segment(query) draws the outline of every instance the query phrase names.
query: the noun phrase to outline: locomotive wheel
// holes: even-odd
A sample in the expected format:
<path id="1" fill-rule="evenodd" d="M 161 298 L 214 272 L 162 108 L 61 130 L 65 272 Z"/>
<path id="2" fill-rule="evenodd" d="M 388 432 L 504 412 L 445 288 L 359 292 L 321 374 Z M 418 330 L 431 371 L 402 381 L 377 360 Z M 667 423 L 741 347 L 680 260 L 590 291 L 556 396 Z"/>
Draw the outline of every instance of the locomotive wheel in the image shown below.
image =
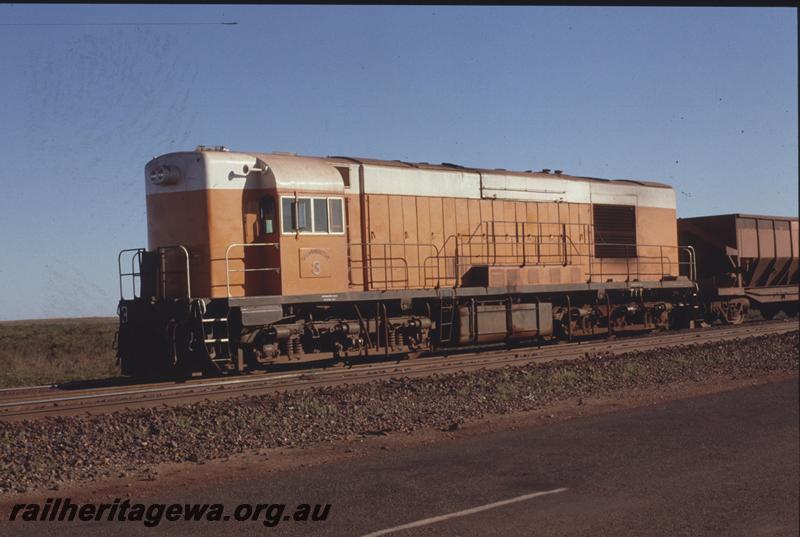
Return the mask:
<path id="1" fill-rule="evenodd" d="M 731 325 L 737 325 L 742 324 L 745 316 L 740 308 L 727 308 L 724 312 L 722 317 L 724 322 Z"/>
<path id="2" fill-rule="evenodd" d="M 737 298 L 720 302 L 713 303 L 711 309 L 714 315 L 724 324 L 735 325 L 741 324 L 744 320 L 749 309 L 749 303 L 744 299 Z"/>

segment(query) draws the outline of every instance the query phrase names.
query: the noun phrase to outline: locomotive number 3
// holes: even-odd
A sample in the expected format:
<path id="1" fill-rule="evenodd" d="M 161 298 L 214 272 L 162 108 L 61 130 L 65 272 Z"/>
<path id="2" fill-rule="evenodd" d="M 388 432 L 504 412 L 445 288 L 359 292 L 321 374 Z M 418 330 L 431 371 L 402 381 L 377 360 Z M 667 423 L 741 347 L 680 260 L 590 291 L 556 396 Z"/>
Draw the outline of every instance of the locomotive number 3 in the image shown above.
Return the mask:
<path id="1" fill-rule="evenodd" d="M 314 260 L 312 263 L 312 273 L 315 275 L 319 275 L 321 272 L 321 261 L 319 260 Z"/>

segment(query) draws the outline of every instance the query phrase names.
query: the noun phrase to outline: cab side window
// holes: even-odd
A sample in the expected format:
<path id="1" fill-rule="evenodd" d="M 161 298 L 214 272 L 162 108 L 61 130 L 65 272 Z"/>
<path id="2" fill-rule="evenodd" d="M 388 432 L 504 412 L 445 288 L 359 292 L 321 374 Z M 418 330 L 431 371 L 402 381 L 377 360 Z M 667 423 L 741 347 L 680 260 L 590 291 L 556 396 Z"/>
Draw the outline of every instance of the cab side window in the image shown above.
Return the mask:
<path id="1" fill-rule="evenodd" d="M 312 231 L 311 200 L 308 198 L 300 198 L 295 202 L 296 218 L 296 228 L 301 232 L 305 232 Z"/>
<path id="2" fill-rule="evenodd" d="M 330 233 L 340 233 L 344 232 L 343 213 L 343 200 L 339 198 L 332 198 L 328 200 L 329 204 L 330 224 Z"/>
<path id="3" fill-rule="evenodd" d="M 302 197 L 298 198 L 288 197 L 281 197 L 281 212 L 282 232 L 285 234 L 298 232 L 302 233 L 323 234 L 344 234 L 343 198 L 313 197 Z"/>
<path id="4" fill-rule="evenodd" d="M 282 216 L 282 228 L 284 233 L 291 233 L 296 231 L 305 232 L 312 232 L 311 198 L 296 198 L 284 197 L 281 204 Z"/>
<path id="5" fill-rule="evenodd" d="M 282 229 L 284 233 L 289 233 L 295 231 L 295 214 L 294 199 L 284 197 L 281 201 L 282 223 Z"/>
<path id="6" fill-rule="evenodd" d="M 318 198 L 313 200 L 314 218 L 314 231 L 320 233 L 326 233 L 329 231 L 328 226 L 328 207 L 327 200 L 323 198 Z"/>
<path id="7" fill-rule="evenodd" d="M 265 235 L 272 234 L 275 230 L 276 208 L 274 198 L 270 196 L 264 196 L 259 202 L 259 220 L 262 234 Z"/>

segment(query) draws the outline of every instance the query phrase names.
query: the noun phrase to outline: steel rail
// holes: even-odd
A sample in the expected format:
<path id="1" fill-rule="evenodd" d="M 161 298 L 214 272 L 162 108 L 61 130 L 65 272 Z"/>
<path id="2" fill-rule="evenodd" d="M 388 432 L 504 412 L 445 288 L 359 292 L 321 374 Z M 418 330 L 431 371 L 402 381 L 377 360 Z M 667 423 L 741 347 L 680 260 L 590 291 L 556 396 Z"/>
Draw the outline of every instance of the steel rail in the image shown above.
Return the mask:
<path id="1" fill-rule="evenodd" d="M 262 382 L 268 379 L 253 378 L 251 379 L 236 379 L 208 382 L 197 384 L 149 388 L 108 393 L 88 394 L 48 398 L 37 400 L 30 400 L 14 402 L 0 403 L 0 408 L 8 407 L 34 405 L 96 398 L 111 397 L 159 392 L 166 392 L 219 386 L 224 385 L 242 384 L 250 382 Z M 301 376 L 303 374 L 289 374 L 281 376 L 270 376 L 269 380 L 278 380 L 284 378 L 292 378 Z"/>
<path id="2" fill-rule="evenodd" d="M 199 388 L 273 381 L 288 378 L 294 378 L 309 374 L 308 371 L 282 375 L 259 373 L 258 377 L 245 379 L 205 380 L 192 381 L 176 386 L 171 382 L 144 384 L 152 388 L 141 387 L 124 391 L 113 391 L 116 386 L 106 386 L 82 389 L 81 392 L 95 392 L 87 395 L 66 395 L 34 400 L 24 400 L 0 403 L 0 408 L 94 398 L 119 396 L 162 391 L 178 391 Z M 424 361 L 436 360 L 440 364 L 447 359 L 455 359 L 468 360 L 477 358 L 486 359 L 499 354 L 518 353 L 530 348 L 535 348 L 544 353 L 554 352 L 563 353 L 576 346 L 586 349 L 594 346 L 610 344 L 605 340 L 556 344 L 549 346 L 491 349 L 475 352 L 458 352 L 458 348 L 451 354 L 439 354 L 420 357 L 415 360 L 419 365 Z M 628 336 L 624 339 L 613 340 L 617 347 L 627 347 L 627 342 L 647 337 L 650 342 L 663 339 L 672 339 L 680 333 L 650 334 L 640 337 Z M 51 389 L 62 388 L 59 384 L 4 388 L 0 392 Z M 387 360 L 377 361 L 352 365 L 348 370 L 385 367 Z M 733 329 L 730 327 L 719 327 L 714 333 Z M 391 362 L 395 364 L 406 359 L 401 356 Z M 313 374 L 324 374 L 328 372 L 317 371 Z M 331 375 L 337 371 L 330 371 Z"/>
<path id="3" fill-rule="evenodd" d="M 48 384 L 46 385 L 30 386 L 10 387 L 4 388 L 0 388 L 0 393 L 5 393 L 15 391 L 23 391 L 27 390 L 30 391 L 47 389 L 51 389 L 55 387 L 55 384 Z"/>
<path id="4" fill-rule="evenodd" d="M 764 325 L 741 327 L 722 327 L 709 331 L 697 331 L 641 336 L 627 336 L 623 339 L 617 339 L 612 342 L 605 340 L 587 341 L 546 346 L 493 349 L 469 353 L 458 353 L 456 348 L 454 354 L 430 355 L 413 361 L 421 366 L 423 362 L 435 362 L 430 365 L 444 365 L 443 360 L 458 360 L 462 363 L 468 360 L 491 360 L 492 357 L 523 353 L 527 350 L 535 349 L 542 354 L 554 354 L 558 355 L 566 353 L 572 348 L 579 347 L 585 351 L 591 350 L 595 347 L 607 347 L 610 343 L 616 348 L 636 347 L 642 340 L 653 346 L 661 341 L 671 341 L 679 336 L 692 334 L 696 337 L 713 334 L 720 335 L 730 332 L 745 335 L 750 332 L 759 333 Z M 145 388 L 116 392 L 105 392 L 96 394 L 61 396 L 36 400 L 26 400 L 0 404 L 0 407 L 18 406 L 104 397 L 111 397 L 136 394 L 187 390 L 228 385 L 245 384 L 295 378 L 309 375 L 308 371 L 280 375 L 263 373 L 256 378 L 203 381 L 178 386 L 168 385 L 161 387 Z M 348 371 L 387 367 L 386 360 L 359 364 L 348 367 Z M 323 371 L 314 371 L 315 375 L 336 374 L 340 371 Z M 770 323 L 781 331 L 785 326 L 782 322 Z M 406 360 L 399 356 L 397 360 L 390 360 L 393 365 Z M 88 391 L 114 389 L 107 387 L 86 389 Z M 53 386 L 42 386 L 47 389 Z M 12 388 L 15 390 L 24 388 Z"/>
<path id="5" fill-rule="evenodd" d="M 417 378 L 435 374 L 446 374 L 477 370 L 494 369 L 510 366 L 523 366 L 529 364 L 576 360 L 589 353 L 584 347 L 571 349 L 570 353 L 542 355 L 533 350 L 501 354 L 501 358 L 488 362 L 476 360 L 471 356 L 466 360 L 418 364 L 407 362 L 401 367 L 384 366 L 373 371 L 361 368 L 350 371 L 327 371 L 324 378 L 313 373 L 300 375 L 292 380 L 286 378 L 267 385 L 255 386 L 221 386 L 214 390 L 195 393 L 171 393 L 152 399 L 125 400 L 106 402 L 94 399 L 94 404 L 82 404 L 70 407 L 38 408 L 4 414 L 1 418 L 14 419 L 24 419 L 68 414 L 97 409 L 103 413 L 122 408 L 129 409 L 129 405 L 150 406 L 167 405 L 167 400 L 176 404 L 227 398 L 243 395 L 258 395 L 280 391 L 331 386 L 340 383 L 360 383 L 382 380 L 390 380 L 401 376 L 405 378 Z M 631 338 L 618 353 L 639 352 L 685 345 L 679 341 L 668 344 L 648 338 Z M 741 335 L 726 334 L 714 333 L 693 333 L 695 340 L 689 344 L 718 342 L 730 339 L 740 339 Z M 758 333 L 765 335 L 783 333 L 797 329 L 785 326 L 781 328 L 762 329 Z M 605 350 L 601 346 L 596 350 Z"/>
<path id="6" fill-rule="evenodd" d="M 346 381 L 385 375 L 432 373 L 454 371 L 466 367 L 496 367 L 523 362 L 538 362 L 562 359 L 574 359 L 592 352 L 605 351 L 620 353 L 669 346 L 675 346 L 744 337 L 751 335 L 779 333 L 797 330 L 796 324 L 779 321 L 755 326 L 723 327 L 718 329 L 624 338 L 610 342 L 605 340 L 540 347 L 528 347 L 443 356 L 439 355 L 407 361 L 403 359 L 354 365 L 344 370 L 303 371 L 285 374 L 264 374 L 256 378 L 238 378 L 169 386 L 134 389 L 115 392 L 91 393 L 29 400 L 11 401 L 0 404 L 0 408 L 17 408 L 39 405 L 55 405 L 59 403 L 102 399 L 111 400 L 129 396 L 163 393 L 168 395 L 157 400 L 179 397 L 188 392 L 202 392 L 210 388 L 231 387 L 237 392 L 258 389 L 260 384 L 265 388 L 283 388 L 294 380 L 299 387 L 314 382 Z M 58 407 L 59 412 L 82 407 Z M 686 341 L 685 336 L 692 336 L 692 340 Z M 0 418 L 10 416 L 1 413 Z M 402 371 L 398 371 L 399 362 L 401 366 Z"/>

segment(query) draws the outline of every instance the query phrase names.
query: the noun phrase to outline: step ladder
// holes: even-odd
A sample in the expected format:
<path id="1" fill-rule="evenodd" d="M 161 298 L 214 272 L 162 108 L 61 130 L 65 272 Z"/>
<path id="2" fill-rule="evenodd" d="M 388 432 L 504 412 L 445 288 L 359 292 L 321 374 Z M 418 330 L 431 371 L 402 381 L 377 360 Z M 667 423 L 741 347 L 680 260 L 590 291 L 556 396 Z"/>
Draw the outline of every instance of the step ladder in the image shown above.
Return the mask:
<path id="1" fill-rule="evenodd" d="M 230 361 L 229 342 L 228 317 L 211 317 L 201 319 L 203 330 L 203 339 L 206 349 L 211 360 L 215 365 L 221 369 Z"/>
<path id="2" fill-rule="evenodd" d="M 453 329 L 455 317 L 455 299 L 454 295 L 443 295 L 440 297 L 439 318 L 438 326 L 439 330 L 439 343 L 452 343 L 453 337 Z"/>

